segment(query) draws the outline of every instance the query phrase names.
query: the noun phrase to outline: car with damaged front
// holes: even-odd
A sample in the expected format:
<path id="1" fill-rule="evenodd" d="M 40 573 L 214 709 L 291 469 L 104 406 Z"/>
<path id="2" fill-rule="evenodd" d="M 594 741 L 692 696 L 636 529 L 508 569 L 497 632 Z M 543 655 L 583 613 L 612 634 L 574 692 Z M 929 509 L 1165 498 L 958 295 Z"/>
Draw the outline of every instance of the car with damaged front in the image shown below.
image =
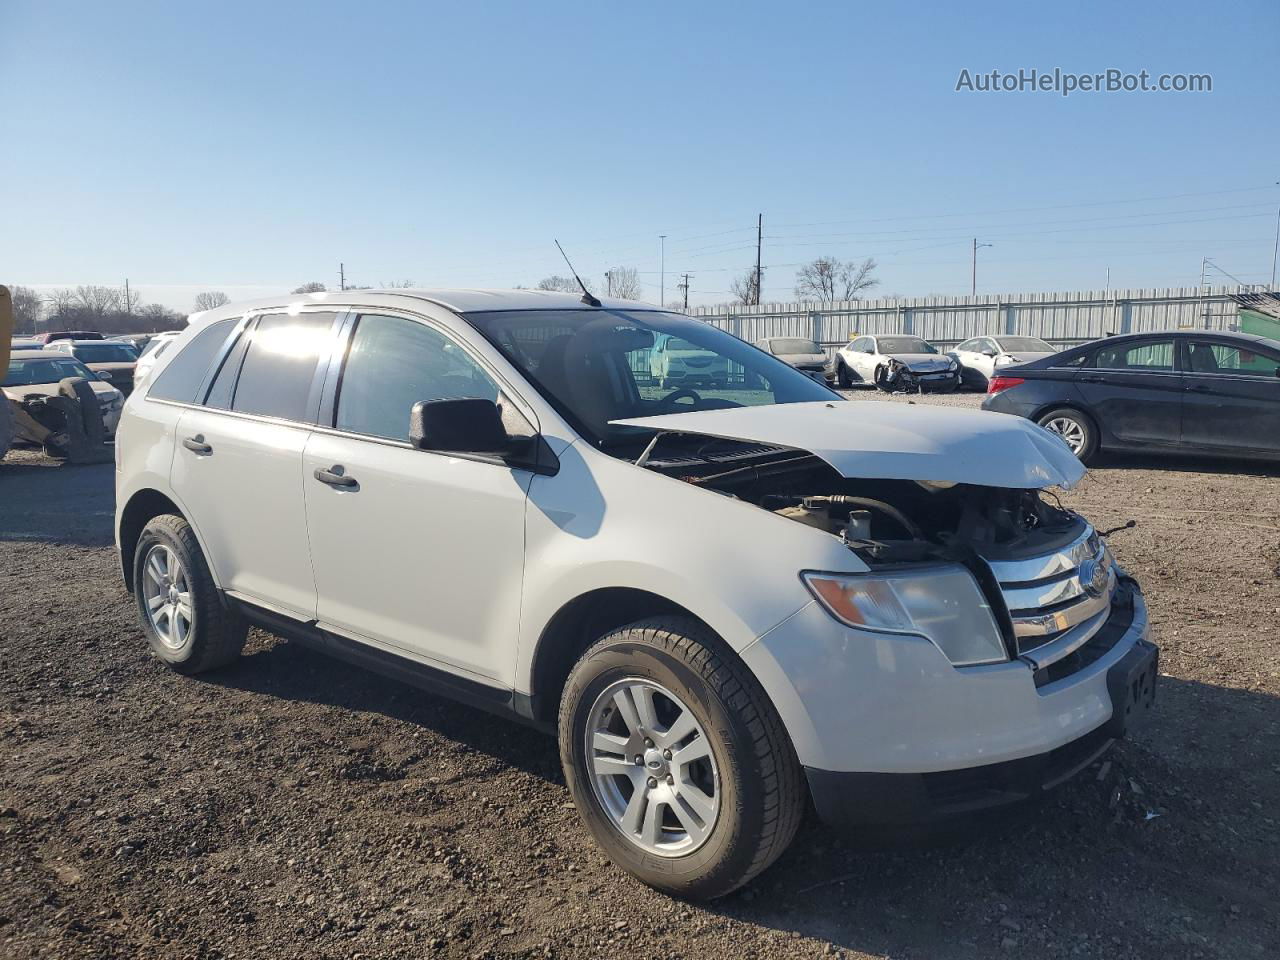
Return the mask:
<path id="1" fill-rule="evenodd" d="M 178 672 L 196 673 L 236 662 L 249 624 L 552 732 L 582 824 L 614 861 L 648 884 L 684 897 L 723 896 L 763 871 L 790 844 L 810 799 L 825 822 L 841 825 L 926 821 L 1032 798 L 1092 763 L 1153 701 L 1157 662 L 1141 592 L 1086 519 L 1060 506 L 1050 488 L 1072 486 L 1085 470 L 1060 438 L 1023 419 L 972 411 L 849 401 L 774 357 L 705 323 L 638 303 L 538 291 L 401 290 L 324 293 L 225 306 L 194 317 L 127 404 L 118 439 L 116 536 L 124 574 L 153 653 Z M 723 380 L 671 386 L 651 375 L 655 351 L 674 340 L 724 371 Z"/>

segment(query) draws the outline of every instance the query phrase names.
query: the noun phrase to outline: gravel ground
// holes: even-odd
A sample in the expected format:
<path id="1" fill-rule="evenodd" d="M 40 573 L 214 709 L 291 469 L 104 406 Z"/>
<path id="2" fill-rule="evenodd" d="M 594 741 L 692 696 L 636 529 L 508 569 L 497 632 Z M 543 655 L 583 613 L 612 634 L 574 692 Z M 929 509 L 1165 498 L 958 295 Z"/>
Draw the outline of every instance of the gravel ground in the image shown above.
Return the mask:
<path id="1" fill-rule="evenodd" d="M 1280 799 L 1280 667 L 1274 628 L 1280 609 L 1280 517 L 1275 468 L 1146 459 L 1107 461 L 1065 499 L 1106 528 L 1136 518 L 1138 527 L 1112 537 L 1114 551 L 1145 585 L 1164 670 L 1155 712 L 1112 756 L 1034 807 L 965 824 L 943 836 L 837 836 L 811 822 L 785 857 L 747 889 L 706 907 L 680 903 L 646 889 L 610 866 L 577 825 L 549 738 L 255 633 L 240 665 L 195 680 L 174 676 L 150 657 L 119 579 L 110 540 L 111 467 L 63 467 L 18 451 L 0 466 L 0 957 L 316 957 L 945 957 L 1242 958 L 1280 955 L 1277 804 Z M 941 402 L 975 404 L 978 398 L 962 395 Z"/>

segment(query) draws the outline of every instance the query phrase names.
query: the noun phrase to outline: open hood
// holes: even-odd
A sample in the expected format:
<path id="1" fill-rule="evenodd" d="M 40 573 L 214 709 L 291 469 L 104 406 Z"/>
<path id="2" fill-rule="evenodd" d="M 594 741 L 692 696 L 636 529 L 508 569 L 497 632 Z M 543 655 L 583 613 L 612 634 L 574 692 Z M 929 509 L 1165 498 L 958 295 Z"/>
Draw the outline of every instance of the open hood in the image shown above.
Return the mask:
<path id="1" fill-rule="evenodd" d="M 820 401 L 681 413 L 612 421 L 616 424 L 760 443 L 803 450 L 818 456 L 846 478 L 894 479 L 1031 489 L 1055 486 L 1070 488 L 1082 478 L 1086 470 L 1062 440 L 1028 420 L 1005 414 L 902 403 L 865 401 Z"/>

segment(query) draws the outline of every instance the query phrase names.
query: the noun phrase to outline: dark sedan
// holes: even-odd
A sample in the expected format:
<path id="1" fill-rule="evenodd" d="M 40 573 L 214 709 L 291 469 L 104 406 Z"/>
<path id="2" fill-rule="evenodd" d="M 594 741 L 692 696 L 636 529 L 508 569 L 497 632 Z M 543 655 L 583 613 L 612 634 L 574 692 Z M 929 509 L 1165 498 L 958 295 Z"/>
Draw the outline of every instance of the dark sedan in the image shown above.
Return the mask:
<path id="1" fill-rule="evenodd" d="M 991 380 L 982 408 L 1030 418 L 1063 438 L 1080 459 L 1087 462 L 1099 449 L 1280 459 L 1280 342 L 1253 335 L 1211 331 L 1182 330 L 1111 337 L 1028 363 L 1004 368 Z"/>

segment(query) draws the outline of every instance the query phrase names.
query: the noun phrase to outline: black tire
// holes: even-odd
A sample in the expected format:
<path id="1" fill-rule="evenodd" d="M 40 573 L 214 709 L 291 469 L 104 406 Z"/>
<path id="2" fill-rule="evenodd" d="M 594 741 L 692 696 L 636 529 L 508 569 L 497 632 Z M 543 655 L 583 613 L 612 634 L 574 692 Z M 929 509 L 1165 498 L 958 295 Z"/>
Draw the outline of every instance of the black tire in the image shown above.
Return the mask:
<path id="1" fill-rule="evenodd" d="M 847 366 L 843 361 L 838 361 L 836 369 L 836 376 L 838 387 L 847 389 L 852 387 L 852 378 L 849 370 Z"/>
<path id="2" fill-rule="evenodd" d="M 730 893 L 766 869 L 789 845 L 802 821 L 806 797 L 802 771 L 780 717 L 755 677 L 709 629 L 693 619 L 673 616 L 643 620 L 606 634 L 583 654 L 567 680 L 559 711 L 559 742 L 566 782 L 584 823 L 614 862 L 646 884 L 673 895 L 693 899 L 709 899 Z M 721 810 L 704 843 L 686 855 L 671 857 L 649 852 L 626 837 L 600 803 L 586 753 L 585 735 L 595 701 L 612 683 L 633 678 L 654 682 L 681 698 L 705 733 L 720 776 L 716 786 Z"/>
<path id="3" fill-rule="evenodd" d="M 1080 448 L 1074 451 L 1078 459 L 1087 464 L 1093 459 L 1099 448 L 1099 431 L 1091 417 L 1076 408 L 1056 408 L 1045 413 L 1038 418 L 1037 422 L 1043 427 L 1056 420 L 1069 420 L 1078 425 L 1083 438 Z"/>
<path id="4" fill-rule="evenodd" d="M 154 517 L 145 526 L 138 540 L 133 562 L 133 582 L 135 601 L 145 634 L 156 656 L 174 670 L 183 674 L 194 674 L 224 666 L 239 658 L 247 633 L 247 622 L 223 606 L 210 571 L 191 526 L 181 516 L 166 514 Z M 165 546 L 175 553 L 186 574 L 186 584 L 190 593 L 191 621 L 185 642 L 176 648 L 166 642 L 156 630 L 148 613 L 145 591 L 147 558 L 156 545 Z"/>

